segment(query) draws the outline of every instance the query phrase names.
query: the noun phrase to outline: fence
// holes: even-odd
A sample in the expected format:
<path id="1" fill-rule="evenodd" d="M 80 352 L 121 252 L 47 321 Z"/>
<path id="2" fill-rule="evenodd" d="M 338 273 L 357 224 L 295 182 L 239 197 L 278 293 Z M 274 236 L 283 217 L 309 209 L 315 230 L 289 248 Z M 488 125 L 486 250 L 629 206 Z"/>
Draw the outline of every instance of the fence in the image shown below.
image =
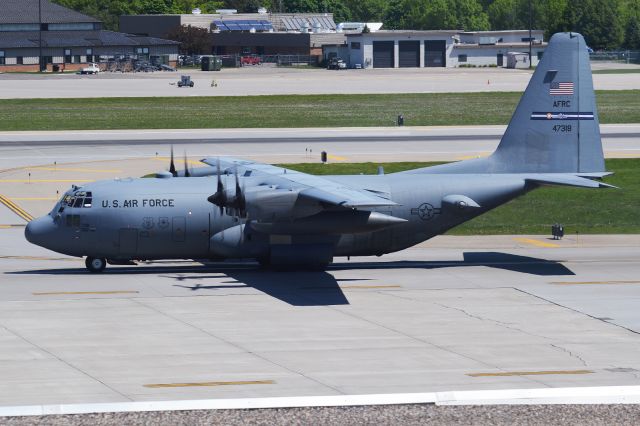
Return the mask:
<path id="1" fill-rule="evenodd" d="M 617 51 L 595 52 L 590 53 L 590 61 L 605 61 L 610 62 L 631 63 L 640 64 L 640 51 L 631 51 L 628 50 L 624 51 Z"/>

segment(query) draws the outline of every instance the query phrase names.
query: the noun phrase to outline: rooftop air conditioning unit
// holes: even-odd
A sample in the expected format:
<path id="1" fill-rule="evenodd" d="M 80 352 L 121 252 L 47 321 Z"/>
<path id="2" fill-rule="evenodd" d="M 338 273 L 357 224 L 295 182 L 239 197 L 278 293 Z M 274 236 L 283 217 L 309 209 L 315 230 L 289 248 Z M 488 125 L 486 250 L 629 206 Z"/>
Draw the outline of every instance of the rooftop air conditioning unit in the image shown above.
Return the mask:
<path id="1" fill-rule="evenodd" d="M 258 9 L 258 14 L 265 15 L 267 14 L 267 9 L 265 7 L 261 7 L 259 8 Z"/>
<path id="2" fill-rule="evenodd" d="M 200 15 L 201 13 L 201 9 L 199 8 L 195 8 L 192 10 L 192 14 L 196 15 Z"/>

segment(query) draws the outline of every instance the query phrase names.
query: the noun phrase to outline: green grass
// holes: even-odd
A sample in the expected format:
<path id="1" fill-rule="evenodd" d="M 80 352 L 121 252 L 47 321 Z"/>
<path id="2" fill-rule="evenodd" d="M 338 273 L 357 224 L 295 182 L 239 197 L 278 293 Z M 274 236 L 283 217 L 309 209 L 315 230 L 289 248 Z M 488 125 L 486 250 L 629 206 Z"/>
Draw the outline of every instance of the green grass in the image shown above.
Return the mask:
<path id="1" fill-rule="evenodd" d="M 499 234 L 550 234 L 550 225 L 556 222 L 563 224 L 567 234 L 579 233 L 594 234 L 612 233 L 617 234 L 640 234 L 640 159 L 606 159 L 607 170 L 615 172 L 615 175 L 605 178 L 606 182 L 621 189 L 583 189 L 556 187 L 546 187 L 536 190 L 466 223 L 450 231 L 454 235 Z M 292 164 L 285 167 L 315 174 L 375 174 L 378 164 L 366 163 L 364 164 Z M 383 165 L 387 173 L 432 165 L 436 163 L 388 163 Z"/>
<path id="2" fill-rule="evenodd" d="M 490 93 L 395 94 L 391 95 L 315 95 L 227 97 L 44 99 L 14 99 L 0 101 L 0 131 L 39 130 L 155 129 L 172 128 L 236 128 L 392 126 L 398 114 L 403 113 L 406 126 L 507 124 L 522 93 L 516 92 L 495 92 Z M 596 92 L 601 123 L 640 123 L 640 90 Z"/>

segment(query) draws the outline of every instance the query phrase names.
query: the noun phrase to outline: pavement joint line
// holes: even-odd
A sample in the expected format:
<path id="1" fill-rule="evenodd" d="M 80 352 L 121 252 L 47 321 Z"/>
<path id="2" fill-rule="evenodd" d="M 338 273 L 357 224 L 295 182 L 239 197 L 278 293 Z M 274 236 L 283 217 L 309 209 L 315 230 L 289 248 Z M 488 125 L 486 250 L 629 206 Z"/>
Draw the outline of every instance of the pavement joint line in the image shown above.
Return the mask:
<path id="1" fill-rule="evenodd" d="M 142 386 L 149 388 L 171 388 L 194 387 L 207 387 L 228 386 L 251 385 L 259 385 L 276 384 L 275 380 L 257 380 L 253 381 L 222 381 L 202 382 L 180 383 L 172 383 L 150 384 L 146 384 Z"/>
<path id="2" fill-rule="evenodd" d="M 578 281 L 574 282 L 568 281 L 558 281 L 550 282 L 550 284 L 561 285 L 607 285 L 630 284 L 640 284 L 640 281 L 624 280 L 613 280 L 611 281 Z"/>
<path id="3" fill-rule="evenodd" d="M 172 319 L 196 330 L 212 338 L 251 354 L 251 355 L 290 373 L 294 374 L 316 383 L 336 393 L 343 394 L 339 389 L 331 385 L 309 375 L 306 375 L 304 372 L 296 370 L 267 357 L 267 356 L 251 350 L 234 341 L 215 334 L 195 324 L 170 314 L 154 306 L 143 303 L 140 299 L 131 299 L 131 301 L 168 318 Z"/>
<path id="4" fill-rule="evenodd" d="M 86 371 L 60 356 L 59 356 L 52 350 L 48 349 L 44 346 L 40 345 L 34 341 L 33 341 L 3 324 L 0 322 L 0 328 L 5 330 L 12 335 L 40 351 L 44 353 L 82 375 L 98 383 L 103 386 L 114 394 L 123 398 L 130 402 L 134 401 L 125 394 L 119 391 L 102 380 L 90 374 Z M 2 407 L 0 407 L 0 417 L 2 414 Z"/>
<path id="5" fill-rule="evenodd" d="M 501 372 L 468 373 L 465 375 L 472 377 L 499 377 L 522 376 L 550 375 L 572 375 L 591 374 L 595 372 L 591 370 L 549 370 L 547 371 L 523 371 Z"/>
<path id="6" fill-rule="evenodd" d="M 198 410 L 236 410 L 316 407 L 361 406 L 375 406 L 413 404 L 458 405 L 495 405 L 562 404 L 640 404 L 640 386 L 601 386 L 599 387 L 540 388 L 467 391 L 448 391 L 416 393 L 354 395 L 331 395 L 309 396 L 224 399 L 110 402 L 106 403 L 61 404 L 0 407 L 0 417 L 13 417 L 102 413 L 147 412 Z"/>
<path id="7" fill-rule="evenodd" d="M 514 238 L 514 241 L 522 243 L 528 244 L 539 247 L 550 248 L 556 248 L 561 247 L 560 245 L 553 243 L 546 242 L 534 239 L 528 238 L 523 238 L 517 237 L 519 238 Z"/>
<path id="8" fill-rule="evenodd" d="M 4 205 L 17 215 L 26 221 L 29 222 L 34 219 L 34 217 L 15 203 L 8 198 L 0 194 L 0 203 Z"/>
<path id="9" fill-rule="evenodd" d="M 117 290 L 115 291 L 70 291 L 48 292 L 33 292 L 32 295 L 37 296 L 42 296 L 65 295 L 101 295 L 124 294 L 138 294 L 140 291 L 133 291 Z"/>

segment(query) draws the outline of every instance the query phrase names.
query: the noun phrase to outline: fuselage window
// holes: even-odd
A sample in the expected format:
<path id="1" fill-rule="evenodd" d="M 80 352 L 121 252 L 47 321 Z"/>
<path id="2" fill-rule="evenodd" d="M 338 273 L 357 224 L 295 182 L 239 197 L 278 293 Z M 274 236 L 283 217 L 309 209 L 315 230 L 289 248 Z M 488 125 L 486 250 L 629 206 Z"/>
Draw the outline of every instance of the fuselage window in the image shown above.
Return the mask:
<path id="1" fill-rule="evenodd" d="M 92 198 L 87 197 L 87 198 L 84 199 L 84 202 L 83 207 L 86 208 L 91 208 L 92 204 Z"/>

